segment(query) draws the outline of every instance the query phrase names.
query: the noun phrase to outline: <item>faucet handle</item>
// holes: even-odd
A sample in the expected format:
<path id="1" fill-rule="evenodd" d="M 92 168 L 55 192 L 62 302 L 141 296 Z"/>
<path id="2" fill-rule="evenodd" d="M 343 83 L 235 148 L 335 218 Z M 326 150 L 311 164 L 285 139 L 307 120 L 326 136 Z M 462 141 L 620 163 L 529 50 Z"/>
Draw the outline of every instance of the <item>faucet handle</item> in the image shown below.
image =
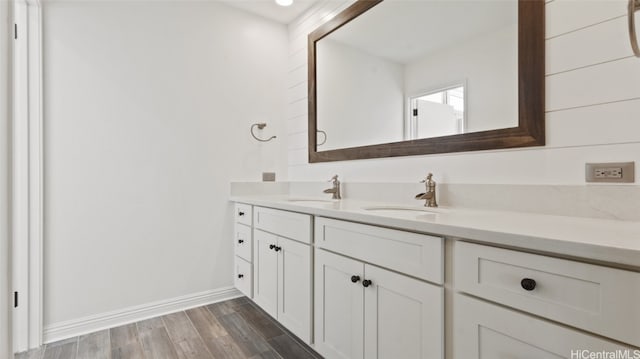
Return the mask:
<path id="1" fill-rule="evenodd" d="M 329 180 L 326 182 L 339 182 L 338 180 L 338 176 L 337 174 L 335 175 Z"/>
<path id="2" fill-rule="evenodd" d="M 433 174 L 432 173 L 428 173 L 428 174 L 425 179 L 421 180 L 420 183 L 425 183 L 431 181 L 432 179 Z"/>

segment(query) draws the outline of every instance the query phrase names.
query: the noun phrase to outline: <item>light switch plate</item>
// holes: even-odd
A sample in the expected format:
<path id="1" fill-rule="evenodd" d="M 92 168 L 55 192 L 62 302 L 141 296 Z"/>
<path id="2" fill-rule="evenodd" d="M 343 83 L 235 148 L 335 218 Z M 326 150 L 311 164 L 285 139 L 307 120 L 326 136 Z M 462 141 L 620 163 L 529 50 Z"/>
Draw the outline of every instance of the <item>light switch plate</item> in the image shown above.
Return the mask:
<path id="1" fill-rule="evenodd" d="M 274 182 L 276 178 L 276 176 L 275 172 L 263 172 L 262 174 L 262 178 L 263 182 Z"/>
<path id="2" fill-rule="evenodd" d="M 621 163 L 587 163 L 585 167 L 585 176 L 587 182 L 606 183 L 635 183 L 635 167 L 634 162 L 623 162 Z"/>

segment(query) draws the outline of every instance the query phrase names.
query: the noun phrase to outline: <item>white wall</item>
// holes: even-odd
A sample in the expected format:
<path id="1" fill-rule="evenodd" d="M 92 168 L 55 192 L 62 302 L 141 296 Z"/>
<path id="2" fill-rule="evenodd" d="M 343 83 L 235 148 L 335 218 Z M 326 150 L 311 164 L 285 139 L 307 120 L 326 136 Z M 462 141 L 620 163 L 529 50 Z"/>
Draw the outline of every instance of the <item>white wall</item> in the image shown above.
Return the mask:
<path id="1" fill-rule="evenodd" d="M 9 1 L 0 1 L 0 357 L 7 358 L 12 354 L 10 338 L 10 315 L 11 311 L 9 279 L 10 275 L 9 238 L 9 137 L 9 112 L 10 108 L 9 77 L 10 49 L 9 43 L 11 34 Z"/>
<path id="2" fill-rule="evenodd" d="M 427 171 L 434 172 L 437 181 L 452 183 L 533 184 L 584 184 L 584 162 L 615 161 L 640 161 L 640 60 L 631 56 L 626 23 L 626 0 L 603 0 L 584 2 L 569 0 L 554 0 L 546 4 L 546 40 L 547 56 L 546 107 L 547 145 L 543 147 L 507 150 L 326 163 L 311 165 L 307 163 L 306 116 L 306 94 L 307 80 L 306 35 L 342 8 L 344 4 L 328 1 L 320 3 L 289 26 L 289 102 L 287 115 L 289 180 L 320 180 L 336 172 L 346 181 L 377 181 L 412 182 L 423 178 Z M 640 166 L 636 166 L 636 177 L 640 176 Z"/>
<path id="3" fill-rule="evenodd" d="M 69 321 L 232 285 L 232 210 L 227 200 L 230 180 L 260 180 L 262 170 L 276 170 L 280 179 L 286 176 L 281 119 L 284 115 L 287 32 L 284 26 L 214 2 L 44 2 L 45 114 L 45 329 Z M 267 121 L 266 134 L 280 134 L 279 139 L 262 145 L 249 137 L 250 123 Z"/>
<path id="4" fill-rule="evenodd" d="M 404 129 L 403 117 L 404 111 L 404 66 L 370 54 L 332 39 L 325 38 L 317 45 L 316 60 L 316 75 L 323 80 L 317 82 L 317 107 L 318 129 L 327 132 L 327 140 L 319 149 L 325 150 L 399 141 L 403 141 Z M 324 140 L 321 133 L 318 137 L 318 143 Z"/>
<path id="5" fill-rule="evenodd" d="M 459 84 L 466 84 L 466 101 L 467 125 L 466 132 L 473 132 L 503 128 L 516 127 L 518 123 L 518 89 L 517 26 L 510 26 L 498 31 L 481 34 L 460 44 L 440 50 L 405 66 L 405 92 L 411 97 Z"/>

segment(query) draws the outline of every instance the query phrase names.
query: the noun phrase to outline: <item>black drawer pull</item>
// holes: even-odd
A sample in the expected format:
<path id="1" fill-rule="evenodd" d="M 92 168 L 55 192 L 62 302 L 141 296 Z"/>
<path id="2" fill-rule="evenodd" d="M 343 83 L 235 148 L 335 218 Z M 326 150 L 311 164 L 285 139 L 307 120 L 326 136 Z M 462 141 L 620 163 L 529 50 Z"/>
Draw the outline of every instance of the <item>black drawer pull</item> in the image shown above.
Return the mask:
<path id="1" fill-rule="evenodd" d="M 360 276 L 354 275 L 352 276 L 351 277 L 351 282 L 354 283 L 358 283 L 356 282 L 360 281 Z"/>
<path id="2" fill-rule="evenodd" d="M 369 287 L 372 283 L 372 281 L 370 280 L 364 280 L 363 279 L 362 284 L 365 287 Z"/>
<path id="3" fill-rule="evenodd" d="M 244 276 L 243 274 L 238 274 L 238 278 L 242 279 Z"/>
<path id="4" fill-rule="evenodd" d="M 241 211 L 239 212 L 238 213 L 239 216 L 244 216 L 245 214 L 245 213 Z"/>
<path id="5" fill-rule="evenodd" d="M 240 244 L 244 243 L 244 240 L 240 239 L 238 241 L 239 245 Z"/>
<path id="6" fill-rule="evenodd" d="M 273 249 L 277 252 L 280 251 L 282 248 L 279 246 L 277 246 Z"/>
<path id="7" fill-rule="evenodd" d="M 274 244 L 270 244 L 272 245 L 269 245 L 269 249 L 273 250 L 276 246 Z"/>
<path id="8" fill-rule="evenodd" d="M 521 284 L 522 288 L 528 291 L 533 291 L 536 287 L 536 281 L 532 279 L 528 278 L 525 278 L 521 280 Z"/>

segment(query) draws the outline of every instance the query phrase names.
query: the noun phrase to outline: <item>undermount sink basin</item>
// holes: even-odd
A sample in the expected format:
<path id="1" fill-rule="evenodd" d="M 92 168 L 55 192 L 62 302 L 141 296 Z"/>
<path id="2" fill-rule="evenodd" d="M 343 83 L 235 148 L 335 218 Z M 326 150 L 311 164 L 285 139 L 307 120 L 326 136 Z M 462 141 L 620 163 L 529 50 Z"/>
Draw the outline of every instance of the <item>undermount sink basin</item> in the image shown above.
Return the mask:
<path id="1" fill-rule="evenodd" d="M 378 206 L 374 207 L 367 207 L 363 208 L 364 210 L 384 215 L 414 215 L 435 214 L 442 213 L 445 211 L 438 208 L 416 207 L 390 206 Z"/>
<path id="2" fill-rule="evenodd" d="M 337 201 L 338 200 L 326 199 L 315 199 L 295 198 L 291 198 L 286 201 L 291 202 L 303 204 L 322 204 L 333 203 Z"/>

